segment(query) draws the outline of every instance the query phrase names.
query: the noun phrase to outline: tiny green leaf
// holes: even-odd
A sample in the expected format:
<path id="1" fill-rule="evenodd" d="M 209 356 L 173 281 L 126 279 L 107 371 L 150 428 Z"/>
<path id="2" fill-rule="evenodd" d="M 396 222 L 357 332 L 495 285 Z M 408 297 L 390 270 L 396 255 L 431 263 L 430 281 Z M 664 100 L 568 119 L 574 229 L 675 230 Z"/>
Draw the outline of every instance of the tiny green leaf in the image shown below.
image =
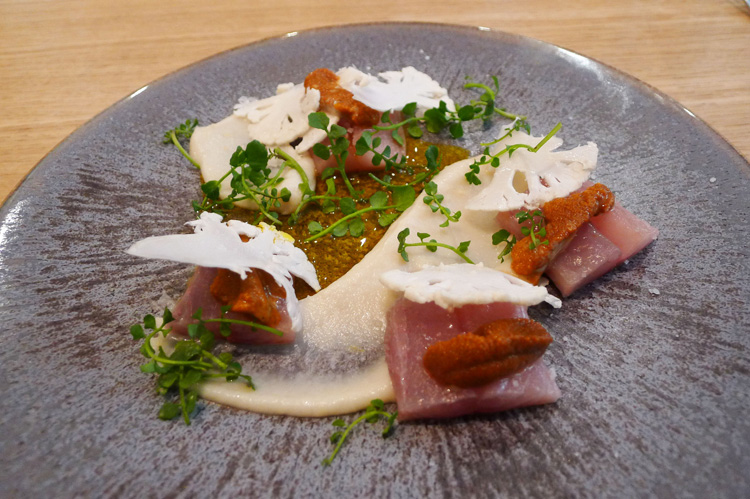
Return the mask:
<path id="1" fill-rule="evenodd" d="M 345 198 L 341 198 L 339 202 L 339 206 L 341 211 L 344 215 L 348 215 L 354 213 L 357 209 L 355 201 L 351 198 L 347 197 Z"/>
<path id="2" fill-rule="evenodd" d="M 358 217 L 351 220 L 348 227 L 350 235 L 353 237 L 361 237 L 365 230 L 365 225 L 361 217 Z"/>
<path id="3" fill-rule="evenodd" d="M 378 191 L 372 195 L 369 200 L 370 205 L 374 208 L 379 209 L 384 207 L 387 205 L 388 199 L 386 192 L 382 191 Z"/>
<path id="4" fill-rule="evenodd" d="M 308 115 L 308 123 L 310 127 L 317 129 L 324 130 L 328 130 L 328 126 L 330 121 L 328 117 L 325 113 L 321 112 L 316 112 Z"/>
<path id="5" fill-rule="evenodd" d="M 146 337 L 144 330 L 142 326 L 138 324 L 131 326 L 130 331 L 130 333 L 135 340 L 140 339 L 142 339 Z"/>
<path id="6" fill-rule="evenodd" d="M 152 330 L 156 329 L 156 321 L 154 316 L 150 314 L 149 314 L 144 317 L 144 325 L 146 329 L 150 329 Z"/>
<path id="7" fill-rule="evenodd" d="M 334 237 L 342 237 L 347 234 L 348 230 L 348 224 L 344 223 L 340 223 L 333 228 L 332 232 L 331 232 Z"/>
<path id="8" fill-rule="evenodd" d="M 166 420 L 171 420 L 177 417 L 181 412 L 181 407 L 177 404 L 169 402 L 165 402 L 160 409 L 158 413 L 159 419 Z"/>
<path id="9" fill-rule="evenodd" d="M 379 225 L 383 227 L 385 227 L 389 225 L 395 221 L 398 218 L 399 214 L 397 213 L 392 213 L 388 214 L 383 214 L 379 216 L 378 221 Z"/>
<path id="10" fill-rule="evenodd" d="M 318 222 L 316 221 L 310 221 L 308 225 L 308 231 L 312 234 L 316 234 L 322 231 L 323 229 L 322 225 Z"/>
<path id="11" fill-rule="evenodd" d="M 324 160 L 329 159 L 330 155 L 330 151 L 329 147 L 321 143 L 316 143 L 312 148 L 312 152 L 318 157 Z"/>
<path id="12" fill-rule="evenodd" d="M 411 206 L 416 198 L 416 192 L 414 188 L 408 185 L 404 185 L 402 186 L 395 186 L 391 189 L 393 198 L 393 203 L 396 207 L 395 209 L 400 212 L 404 211 L 410 206 Z"/>
<path id="13" fill-rule="evenodd" d="M 413 116 L 416 114 L 417 108 L 417 102 L 413 102 L 408 104 L 403 107 L 402 112 L 405 116 Z"/>

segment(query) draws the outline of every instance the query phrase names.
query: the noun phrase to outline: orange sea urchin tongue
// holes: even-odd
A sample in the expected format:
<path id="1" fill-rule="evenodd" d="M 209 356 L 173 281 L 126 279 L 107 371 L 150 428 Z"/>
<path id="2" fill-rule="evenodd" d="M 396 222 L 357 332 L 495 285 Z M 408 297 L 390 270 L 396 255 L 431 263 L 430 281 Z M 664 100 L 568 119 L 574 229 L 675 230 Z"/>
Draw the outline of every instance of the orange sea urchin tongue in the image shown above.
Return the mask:
<path id="1" fill-rule="evenodd" d="M 543 355 L 546 349 L 552 342 L 552 338 L 542 325 L 530 319 L 522 318 L 499 319 L 482 326 L 474 331 L 461 334 L 453 338 L 433 344 L 426 351 L 423 362 L 426 370 L 436 381 L 444 385 L 453 385 L 464 388 L 481 386 L 521 371 Z"/>
<path id="2" fill-rule="evenodd" d="M 339 77 L 332 71 L 325 68 L 321 68 L 313 71 L 305 78 L 304 84 L 306 88 L 312 88 L 317 89 L 320 93 L 320 103 L 322 108 L 332 108 L 350 119 L 351 123 L 358 126 L 371 127 L 379 123 L 381 113 L 354 99 L 352 92 L 351 92 L 338 85 Z"/>

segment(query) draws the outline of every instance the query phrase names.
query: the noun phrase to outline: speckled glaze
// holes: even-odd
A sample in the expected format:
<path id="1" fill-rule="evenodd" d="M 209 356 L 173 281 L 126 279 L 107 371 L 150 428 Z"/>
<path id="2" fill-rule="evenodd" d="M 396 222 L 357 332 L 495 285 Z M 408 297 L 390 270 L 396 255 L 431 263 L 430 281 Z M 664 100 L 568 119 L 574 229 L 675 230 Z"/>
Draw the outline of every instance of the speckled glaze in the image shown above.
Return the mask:
<path id="1" fill-rule="evenodd" d="M 0 383 L 0 497 L 215 497 L 230 496 L 454 497 L 513 496 L 576 497 L 746 497 L 750 488 L 750 399 L 750 264 L 750 167 L 731 146 L 677 103 L 628 76 L 569 51 L 526 38 L 463 27 L 416 24 L 386 24 L 334 28 L 271 39 L 217 55 L 152 84 L 104 112 L 57 147 L 33 171 L 0 211 Z M 464 76 L 500 75 L 504 107 L 529 114 L 536 133 L 546 133 L 559 119 L 565 126 L 561 134 L 569 146 L 594 139 L 601 150 L 596 178 L 610 186 L 624 205 L 662 231 L 658 240 L 627 264 L 571 296 L 560 310 L 537 306 L 531 314 L 546 325 L 556 340 L 545 358 L 556 370 L 563 397 L 555 405 L 450 421 L 405 423 L 384 443 L 377 431 L 358 431 L 332 468 L 322 469 L 332 420 L 261 416 L 202 402 L 191 427 L 154 418 L 159 402 L 148 379 L 137 370 L 141 359 L 127 329 L 146 313 L 159 311 L 163 295 L 178 296 L 191 270 L 179 264 L 141 261 L 123 253 L 131 242 L 150 235 L 178 232 L 191 216 L 190 200 L 198 197 L 197 173 L 173 148 L 160 144 L 163 131 L 192 116 L 207 124 L 226 116 L 239 95 L 270 96 L 277 82 L 300 81 L 311 69 L 349 65 L 373 72 L 413 65 L 448 86 L 455 99 L 465 101 Z M 475 128 L 464 143 L 474 147 L 494 131 Z"/>

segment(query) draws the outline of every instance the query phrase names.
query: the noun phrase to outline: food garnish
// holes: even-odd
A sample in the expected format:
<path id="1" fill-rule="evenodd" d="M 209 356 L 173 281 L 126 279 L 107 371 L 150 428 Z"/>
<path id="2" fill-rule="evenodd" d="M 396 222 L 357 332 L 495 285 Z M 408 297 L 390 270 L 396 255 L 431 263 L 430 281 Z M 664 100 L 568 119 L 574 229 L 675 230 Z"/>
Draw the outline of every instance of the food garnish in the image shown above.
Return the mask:
<path id="1" fill-rule="evenodd" d="M 471 241 L 463 241 L 457 246 L 453 246 L 445 243 L 441 243 L 434 239 L 426 240 L 431 237 L 429 233 L 418 232 L 417 235 L 420 240 L 418 243 L 407 243 L 406 240 L 410 233 L 410 229 L 405 227 L 398 235 L 399 244 L 397 249 L 404 261 L 408 262 L 409 258 L 406 249 L 408 247 L 423 247 L 432 252 L 436 252 L 438 248 L 444 248 L 450 250 L 463 259 L 466 263 L 473 264 L 475 263 L 465 254 L 469 247 Z"/>
<path id="2" fill-rule="evenodd" d="M 198 119 L 188 120 L 172 129 L 165 132 L 163 142 L 165 144 L 171 143 L 180 151 L 182 155 L 192 163 L 196 168 L 200 169 L 200 166 L 184 148 L 179 139 L 190 139 L 198 123 Z"/>
<path id="3" fill-rule="evenodd" d="M 524 149 L 536 153 L 562 128 L 562 124 L 558 123 L 553 129 L 534 146 L 527 144 L 519 143 L 507 145 L 499 151 L 493 154 L 490 151 L 489 146 L 493 145 L 506 139 L 511 137 L 514 131 L 525 130 L 529 130 L 528 124 L 520 120 L 516 120 L 503 136 L 496 140 L 489 143 L 482 144 L 485 148 L 481 156 L 469 166 L 469 171 L 465 175 L 468 182 L 474 185 L 480 185 L 481 181 L 478 176 L 481 166 L 488 164 L 495 168 L 500 167 L 500 157 L 505 154 L 510 158 L 515 151 L 519 149 Z"/>
<path id="4" fill-rule="evenodd" d="M 425 197 L 424 195 L 423 202 L 429 206 L 433 213 L 440 211 L 440 213 L 446 217 L 446 221 L 439 226 L 442 227 L 447 227 L 452 222 L 458 222 L 461 216 L 460 210 L 452 214 L 451 209 L 442 204 L 444 196 L 438 193 L 438 186 L 433 182 L 428 182 L 424 187 Z"/>
<path id="5" fill-rule="evenodd" d="M 200 203 L 193 201 L 193 207 L 197 215 L 205 211 L 223 214 L 232 209 L 236 203 L 243 201 L 252 201 L 258 212 L 255 223 L 266 220 L 274 224 L 282 224 L 276 213 L 284 202 L 290 201 L 291 193 L 285 186 L 279 189 L 285 169 L 289 168 L 298 172 L 302 180 L 299 188 L 306 194 L 312 192 L 307 175 L 297 161 L 288 153 L 279 147 L 269 150 L 255 139 L 244 148 L 238 147 L 229 161 L 230 169 L 224 176 L 217 180 L 212 180 L 200 185 L 204 196 Z M 226 177 L 231 179 L 232 193 L 223 199 L 220 194 L 221 184 Z M 269 166 L 269 161 L 274 158 L 280 160 L 281 164 L 272 170 Z"/>
<path id="6" fill-rule="evenodd" d="M 533 285 L 509 274 L 480 264 L 457 263 L 435 266 L 425 266 L 419 270 L 410 272 L 400 269 L 391 270 L 381 274 L 380 279 L 385 286 L 395 291 L 403 293 L 405 298 L 415 303 L 433 303 L 444 309 L 449 309 L 466 305 L 501 303 L 510 303 L 527 306 L 531 306 L 545 302 L 556 308 L 561 307 L 561 301 L 549 293 L 545 287 Z"/>
<path id="7" fill-rule="evenodd" d="M 164 420 L 170 420 L 182 414 L 184 423 L 190 426 L 190 415 L 194 412 L 198 396 L 194 388 L 200 383 L 209 379 L 221 378 L 229 382 L 242 379 L 250 389 L 255 389 L 251 377 L 242 373 L 242 366 L 234 360 L 231 353 L 225 352 L 216 355 L 212 354 L 215 344 L 214 334 L 206 328 L 205 323 L 201 318 L 200 309 L 196 312 L 195 318 L 198 322 L 188 328 L 190 338 L 176 343 L 172 352 L 168 355 L 161 345 L 156 351 L 151 342 L 160 333 L 165 338 L 170 330 L 167 326 L 172 320 L 171 311 L 165 307 L 160 324 L 152 314 L 144 316 L 143 323 L 131 326 L 130 332 L 134 340 L 144 340 L 139 350 L 149 361 L 139 367 L 143 373 L 157 374 L 156 389 L 158 394 L 168 397 L 159 410 L 158 417 Z M 177 402 L 169 401 L 176 394 Z"/>
<path id="8" fill-rule="evenodd" d="M 492 245 L 498 245 L 504 243 L 503 248 L 499 254 L 498 258 L 502 264 L 504 262 L 504 258 L 510 254 L 513 247 L 517 241 L 515 236 L 511 234 L 507 229 L 501 229 L 492 235 Z"/>
<path id="9" fill-rule="evenodd" d="M 349 151 L 350 142 L 347 138 L 347 129 L 334 123 L 332 125 L 328 116 L 322 112 L 315 112 L 308 115 L 308 121 L 311 128 L 318 129 L 324 131 L 330 144 L 319 143 L 315 144 L 312 149 L 313 153 L 322 159 L 327 159 L 331 156 L 335 158 L 337 166 L 336 170 L 331 169 L 323 172 L 321 178 L 324 180 L 333 175 L 334 171 L 340 175 L 345 184 L 350 196 L 358 196 L 359 194 L 353 187 L 345 169 L 345 164 Z"/>
<path id="10" fill-rule="evenodd" d="M 529 226 L 521 226 L 521 233 L 529 238 L 529 249 L 533 250 L 540 245 L 549 245 L 549 240 L 545 239 L 547 233 L 545 225 L 545 219 L 541 210 L 534 210 L 533 212 L 523 211 L 518 212 L 515 216 L 519 224 L 520 225 L 529 222 Z"/>
<path id="11" fill-rule="evenodd" d="M 439 383 L 445 385 L 453 385 L 464 388 L 481 386 L 516 373 L 528 366 L 541 357 L 553 339 L 542 325 L 530 319 L 514 318 L 497 320 L 482 326 L 474 331 L 461 334 L 450 339 L 432 344 L 425 353 L 423 361 L 427 372 Z"/>
<path id="12" fill-rule="evenodd" d="M 374 399 L 370 403 L 363 414 L 347 425 L 345 421 L 341 419 L 336 419 L 332 424 L 337 430 L 330 436 L 330 442 L 335 445 L 334 449 L 330 455 L 321 462 L 325 466 L 330 466 L 342 447 L 352 429 L 363 421 L 372 424 L 382 419 L 386 421 L 386 425 L 382 432 L 383 439 L 389 437 L 393 432 L 394 424 L 398 415 L 397 411 L 391 413 L 384 410 L 384 402 L 379 399 Z"/>

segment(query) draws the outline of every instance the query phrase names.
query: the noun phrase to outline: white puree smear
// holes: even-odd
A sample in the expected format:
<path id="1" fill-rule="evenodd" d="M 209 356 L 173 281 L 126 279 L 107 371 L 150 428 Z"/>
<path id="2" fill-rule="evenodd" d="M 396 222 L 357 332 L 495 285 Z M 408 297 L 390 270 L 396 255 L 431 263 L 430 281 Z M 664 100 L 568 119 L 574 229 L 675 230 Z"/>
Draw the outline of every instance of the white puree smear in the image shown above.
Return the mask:
<path id="1" fill-rule="evenodd" d="M 472 241 L 466 254 L 476 263 L 482 262 L 484 266 L 511 273 L 509 259 L 502 263 L 498 260 L 499 248 L 491 243 L 491 235 L 498 227 L 494 214 L 470 209 L 468 204 L 480 189 L 467 183 L 465 176 L 472 158 L 446 167 L 434 180 L 445 199 L 444 203 L 453 211 L 462 211 L 461 221 L 444 228 L 438 226 L 446 220 L 441 215 L 433 213 L 420 196 L 408 210 L 393 224 L 375 247 L 345 275 L 322 291 L 301 301 L 304 328 L 300 336 L 310 349 L 335 352 L 340 356 L 350 353 L 353 359 L 360 355 L 359 349 L 372 351 L 382 348 L 388 311 L 399 295 L 380 283 L 380 274 L 395 269 L 414 271 L 429 265 L 463 263 L 462 259 L 451 251 L 439 248 L 434 254 L 423 247 L 408 247 L 410 263 L 404 262 L 397 250 L 399 232 L 408 227 L 412 231 L 406 242 L 418 242 L 417 232 L 426 232 L 439 241 L 455 246 L 464 241 Z M 209 400 L 257 412 L 309 417 L 343 414 L 364 409 L 372 398 L 393 401 L 394 395 L 385 360 L 381 359 L 357 371 L 334 374 L 327 372 L 307 374 L 302 378 L 278 372 L 270 373 L 254 372 L 251 366 L 246 366 L 258 389 L 253 391 L 238 383 L 220 382 L 205 384 L 199 394 Z M 496 169 L 484 164 L 479 175 L 483 187 L 489 185 Z M 526 152 L 518 150 L 511 159 L 504 159 L 503 166 L 510 166 Z M 524 136 L 522 140 L 538 140 Z M 515 136 L 511 144 L 519 141 Z"/>
<path id="2" fill-rule="evenodd" d="M 198 392 L 201 397 L 221 404 L 264 414 L 277 414 L 304 417 L 321 417 L 351 413 L 365 408 L 373 399 L 378 398 L 386 402 L 394 401 L 395 397 L 388 373 L 386 362 L 382 360 L 355 372 L 342 376 L 329 373 L 321 373 L 315 376 L 284 376 L 279 373 L 262 373 L 254 372 L 246 366 L 242 371 L 251 375 L 257 390 L 253 390 L 241 382 L 228 382 L 221 380 L 210 381 L 202 384 Z M 175 340 L 158 336 L 151 343 L 154 348 L 161 346 L 170 354 Z"/>

